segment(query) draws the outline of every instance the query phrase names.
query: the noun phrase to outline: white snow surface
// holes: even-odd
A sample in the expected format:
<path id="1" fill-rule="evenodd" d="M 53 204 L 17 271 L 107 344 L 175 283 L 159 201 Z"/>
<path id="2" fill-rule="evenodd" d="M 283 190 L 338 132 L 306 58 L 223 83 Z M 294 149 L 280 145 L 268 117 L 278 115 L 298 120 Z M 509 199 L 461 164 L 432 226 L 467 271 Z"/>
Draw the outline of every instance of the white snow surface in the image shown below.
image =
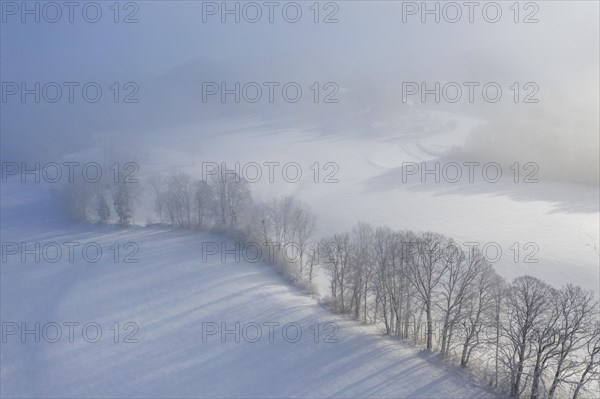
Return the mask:
<path id="1" fill-rule="evenodd" d="M 43 328 L 54 323 L 76 322 L 71 343 L 67 327 L 62 327 L 62 337 L 55 343 L 46 342 L 56 337 L 50 326 L 36 343 L 34 335 L 7 335 L 1 345 L 1 397 L 79 398 L 84 397 L 220 397 L 224 398 L 315 397 L 476 398 L 494 397 L 490 391 L 474 383 L 462 372 L 401 343 L 385 338 L 373 329 L 331 314 L 315 300 L 287 284 L 269 265 L 235 260 L 231 255 L 224 263 L 217 257 L 202 259 L 202 242 L 224 242 L 221 237 L 205 233 L 141 227 L 123 228 L 70 224 L 53 199 L 41 185 L 9 183 L 2 186 L 2 242 L 81 243 L 98 242 L 104 253 L 98 263 L 83 262 L 77 249 L 73 263 L 65 255 L 56 263 L 36 263 L 32 255 L 22 262 L 19 256 L 9 256 L 1 265 L 1 323 L 25 323 L 30 330 L 36 322 Z M 203 343 L 201 326 L 206 322 L 225 323 L 231 328 L 236 323 L 281 323 L 274 330 L 273 342 L 269 342 L 266 328 L 259 342 L 235 341 L 235 336 L 210 336 Z M 110 245 L 134 242 L 139 246 L 138 263 L 115 263 Z M 325 344 L 323 330 L 316 344 L 311 326 L 316 323 L 336 322 L 339 328 L 334 337 L 338 342 Z M 97 343 L 86 342 L 80 327 L 91 322 L 101 325 L 102 335 Z M 281 326 L 293 321 L 302 327 L 301 339 L 293 344 L 294 330 L 290 330 L 288 341 L 281 336 Z M 132 338 L 124 328 L 129 321 L 140 327 Z M 117 321 L 121 331 L 116 343 L 112 327 Z M 96 331 L 92 328 L 85 337 L 94 340 Z M 127 337 L 140 342 L 125 343 Z"/>
<path id="2" fill-rule="evenodd" d="M 529 159 L 514 159 L 520 166 L 519 183 L 514 183 L 514 175 L 507 164 L 502 164 L 502 178 L 495 184 L 482 178 L 482 166 L 476 167 L 474 182 L 469 182 L 467 166 L 461 166 L 463 176 L 458 182 L 434 181 L 434 177 L 409 176 L 403 182 L 402 169 L 403 163 L 425 163 L 431 169 L 437 161 L 441 169 L 455 160 L 444 157 L 450 148 L 463 145 L 472 128 L 484 122 L 455 113 L 426 111 L 399 116 L 395 124 L 365 123 L 362 115 L 340 117 L 344 121 L 330 131 L 326 127 L 307 124 L 302 128 L 289 129 L 287 121 L 243 120 L 219 120 L 199 126 L 184 126 L 153 134 L 154 138 L 145 142 L 146 153 L 140 153 L 140 175 L 181 170 L 200 178 L 202 174 L 202 162 L 224 162 L 231 170 L 238 162 L 241 168 L 251 163 L 280 162 L 272 183 L 267 178 L 268 167 L 262 166 L 263 177 L 251 185 L 253 195 L 258 202 L 288 193 L 309 203 L 318 217 L 318 237 L 350 230 L 359 221 L 388 226 L 398 230 L 432 231 L 447 235 L 465 248 L 475 242 L 493 264 L 497 272 L 509 281 L 521 275 L 530 274 L 558 287 L 570 282 L 600 294 L 600 192 L 597 187 L 545 180 L 535 173 L 538 183 L 523 183 L 524 179 L 532 170 L 523 168 Z M 282 166 L 291 162 L 300 164 L 303 174 L 299 182 L 291 183 L 282 178 Z M 337 164 L 336 183 L 325 183 L 324 179 L 333 169 L 323 168 L 328 161 Z M 318 183 L 314 182 L 313 164 L 319 162 L 320 174 Z M 142 224 L 147 218 L 140 212 L 137 220 Z M 326 284 L 321 284 L 321 293 L 326 293 Z"/>

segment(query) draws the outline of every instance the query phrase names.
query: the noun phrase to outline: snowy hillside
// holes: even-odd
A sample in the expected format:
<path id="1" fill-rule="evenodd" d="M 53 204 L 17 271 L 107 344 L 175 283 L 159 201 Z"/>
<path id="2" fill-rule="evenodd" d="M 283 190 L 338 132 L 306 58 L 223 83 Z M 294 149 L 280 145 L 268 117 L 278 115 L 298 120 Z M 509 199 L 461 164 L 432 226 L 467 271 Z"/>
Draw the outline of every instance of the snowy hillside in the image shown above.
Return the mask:
<path id="1" fill-rule="evenodd" d="M 0 398 L 433 398 L 600 399 L 600 47 L 599 2 L 559 0 L 482 2 L 359 0 L 245 1 L 147 0 L 51 2 L 1 0 L 0 17 Z"/>
<path id="2" fill-rule="evenodd" d="M 158 228 L 121 228 L 74 225 L 64 221 L 52 198 L 39 187 L 15 183 L 2 186 L 2 242 L 58 243 L 78 242 L 72 264 L 66 254 L 56 263 L 44 262 L 55 255 L 50 249 L 37 264 L 31 254 L 23 264 L 20 254 L 8 255 L 1 268 L 1 320 L 4 326 L 18 325 L 18 332 L 11 334 L 10 326 L 4 328 L 1 355 L 2 397 L 249 397 L 343 397 L 480 398 L 494 395 L 439 361 L 381 336 L 374 330 L 330 313 L 309 297 L 288 285 L 268 265 L 237 260 L 231 253 L 223 264 L 219 256 L 210 256 L 203 260 L 202 243 L 224 243 L 222 238 L 204 233 L 180 232 Z M 89 260 L 96 257 L 92 248 L 86 262 L 80 249 L 87 243 L 98 243 L 104 252 L 96 264 Z M 231 330 L 240 322 L 239 344 L 234 333 L 221 337 L 221 323 Z M 35 331 L 35 322 L 40 323 L 38 333 L 22 335 L 24 327 Z M 140 251 L 123 250 L 126 243 L 135 243 Z M 257 340 L 257 328 L 250 322 L 261 326 L 262 338 Z M 116 242 L 122 250 L 117 258 L 113 249 Z M 54 322 L 61 327 L 62 336 L 58 337 Z M 101 327 L 102 334 L 99 338 L 94 322 Z M 319 323 L 319 336 L 315 335 L 315 323 Z M 298 325 L 303 333 L 296 338 Z"/>

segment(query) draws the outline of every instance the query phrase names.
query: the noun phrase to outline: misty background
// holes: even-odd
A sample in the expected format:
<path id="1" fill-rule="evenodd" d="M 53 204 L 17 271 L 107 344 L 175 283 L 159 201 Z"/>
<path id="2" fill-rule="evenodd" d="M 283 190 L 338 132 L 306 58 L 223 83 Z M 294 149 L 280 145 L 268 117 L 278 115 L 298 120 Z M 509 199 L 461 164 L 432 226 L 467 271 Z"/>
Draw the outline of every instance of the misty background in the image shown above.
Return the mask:
<path id="1" fill-rule="evenodd" d="M 402 2 L 338 2 L 337 23 L 314 23 L 310 14 L 294 24 L 285 22 L 276 11 L 274 24 L 264 17 L 258 23 L 220 23 L 219 15 L 202 18 L 202 2 L 177 2 L 147 1 L 138 3 L 137 24 L 114 23 L 108 15 L 94 25 L 78 18 L 72 23 L 22 23 L 13 15 L 2 24 L 1 75 L 2 82 L 99 82 L 105 90 L 103 99 L 97 103 L 59 101 L 55 104 L 29 101 L 21 103 L 16 95 L 1 104 L 2 160 L 49 160 L 106 143 L 139 147 L 153 139 L 178 143 L 178 135 L 164 136 L 164 128 L 190 129 L 196 138 L 209 133 L 198 127 L 210 120 L 252 118 L 277 122 L 289 129 L 310 129 L 320 135 L 376 135 L 406 131 L 405 118 L 431 108 L 480 120 L 463 147 L 453 149 L 453 158 L 504 161 L 526 160 L 540 163 L 540 177 L 598 185 L 598 77 L 599 61 L 598 2 L 539 1 L 538 24 L 513 23 L 511 15 L 505 15 L 497 24 L 487 23 L 476 11 L 474 24 L 467 21 L 465 15 L 459 23 L 420 23 L 418 14 L 402 21 Z M 334 82 L 340 87 L 337 104 L 312 103 L 306 90 L 302 102 L 291 105 L 282 101 L 250 103 L 202 102 L 202 81 L 229 82 L 272 81 L 301 83 L 304 89 L 314 82 Z M 491 105 L 477 98 L 474 103 L 402 102 L 402 81 L 427 82 L 498 82 L 504 89 L 502 101 Z M 114 82 L 134 82 L 139 88 L 137 104 L 113 103 L 106 88 Z M 514 82 L 534 82 L 539 86 L 538 104 L 513 103 L 508 87 Z"/>

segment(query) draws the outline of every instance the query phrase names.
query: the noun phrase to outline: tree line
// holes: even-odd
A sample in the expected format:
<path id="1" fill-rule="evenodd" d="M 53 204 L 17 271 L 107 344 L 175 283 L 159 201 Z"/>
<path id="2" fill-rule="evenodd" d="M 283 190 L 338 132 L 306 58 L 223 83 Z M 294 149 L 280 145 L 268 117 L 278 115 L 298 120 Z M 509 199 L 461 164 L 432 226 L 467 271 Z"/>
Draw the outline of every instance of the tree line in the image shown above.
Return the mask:
<path id="1" fill-rule="evenodd" d="M 322 240 L 320 262 L 330 279 L 331 301 L 334 308 L 366 323 L 382 323 L 386 333 L 412 342 L 459 364 L 477 371 L 489 384 L 515 397 L 543 398 L 597 396 L 600 359 L 600 332 L 598 324 L 598 305 L 591 292 L 570 284 L 560 288 L 555 288 L 532 276 L 521 276 L 510 282 L 499 276 L 476 247 L 465 251 L 450 238 L 431 232 L 394 231 L 388 227 L 374 227 L 360 222 L 351 231 L 333 235 Z"/>
<path id="2" fill-rule="evenodd" d="M 360 222 L 352 230 L 314 241 L 317 219 L 307 204 L 291 196 L 285 196 L 262 203 L 253 202 L 249 183 L 235 172 L 220 168 L 207 181 L 195 179 L 183 172 L 151 175 L 143 185 L 111 180 L 93 184 L 80 180 L 60 185 L 56 190 L 71 215 L 78 221 L 127 225 L 133 222 L 134 209 L 144 194 L 150 193 L 157 221 L 149 220 L 147 224 L 159 223 L 182 228 L 213 229 L 223 232 L 236 232 L 239 238 L 276 251 L 276 259 L 268 259 L 293 283 L 311 288 L 317 268 L 324 271 L 329 281 L 330 292 L 327 301 L 331 308 L 364 323 L 381 325 L 385 333 L 424 348 L 475 372 L 490 385 L 515 397 L 545 398 L 568 397 L 575 399 L 597 395 L 600 361 L 600 331 L 598 324 L 598 305 L 592 293 L 573 285 L 555 288 L 532 276 L 521 276 L 510 282 L 499 276 L 477 248 L 462 249 L 454 240 L 433 232 L 395 231 L 388 227 L 376 227 Z"/>

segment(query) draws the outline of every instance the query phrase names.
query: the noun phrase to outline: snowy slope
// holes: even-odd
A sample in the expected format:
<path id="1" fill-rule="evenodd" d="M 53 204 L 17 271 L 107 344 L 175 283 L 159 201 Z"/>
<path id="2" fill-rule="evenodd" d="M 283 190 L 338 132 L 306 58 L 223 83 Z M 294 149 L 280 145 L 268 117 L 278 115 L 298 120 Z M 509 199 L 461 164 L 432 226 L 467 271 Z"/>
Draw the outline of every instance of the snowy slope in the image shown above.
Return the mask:
<path id="1" fill-rule="evenodd" d="M 1 349 L 1 395 L 9 397 L 377 397 L 477 398 L 494 396 L 485 389 L 474 384 L 455 370 L 398 343 L 384 338 L 370 329 L 330 314 L 315 301 L 289 286 L 267 265 L 236 260 L 230 256 L 224 264 L 219 257 L 202 258 L 202 242 L 223 242 L 221 238 L 207 234 L 138 227 L 126 229 L 68 224 L 42 187 L 8 183 L 2 185 L 2 242 L 58 242 L 100 243 L 104 252 L 98 263 L 82 262 L 81 252 L 74 251 L 74 263 L 64 256 L 57 263 L 37 262 L 31 256 L 23 264 L 18 256 L 10 255 L 1 265 L 1 320 L 3 324 L 25 322 L 30 330 L 38 321 L 42 329 L 55 323 L 75 322 L 71 343 L 65 326 L 58 342 L 50 343 L 57 336 L 50 326 L 42 333 L 38 344 L 31 333 L 23 341 L 18 335 L 5 334 Z M 262 339 L 254 343 L 226 335 L 224 342 L 218 334 L 202 339 L 202 325 L 208 322 L 232 326 L 236 323 L 278 323 L 271 343 L 265 326 Z M 123 252 L 116 263 L 109 247 L 117 243 L 122 246 L 130 242 L 138 244 L 139 252 L 132 257 L 140 263 L 123 263 Z M 327 322 L 335 322 L 339 327 L 333 338 L 339 342 L 323 342 L 330 331 L 322 330 L 315 344 L 313 326 L 317 321 L 323 328 Z M 281 327 L 290 322 L 299 323 L 303 333 L 298 342 L 293 343 L 294 329 L 283 339 Z M 81 327 L 92 322 L 102 326 L 102 336 L 95 344 L 96 332 L 92 328 L 84 338 Z M 115 342 L 114 322 L 119 322 L 120 333 Z M 254 338 L 255 334 L 249 330 L 246 337 Z"/>
<path id="2" fill-rule="evenodd" d="M 263 179 L 251 184 L 254 196 L 259 200 L 290 193 L 310 203 L 319 219 L 318 227 L 320 237 L 349 229 L 359 220 L 400 230 L 435 231 L 453 238 L 459 243 L 478 242 L 480 248 L 488 245 L 497 272 L 509 280 L 528 273 L 556 286 L 571 282 L 600 294 L 600 260 L 598 254 L 600 193 L 597 187 L 540 180 L 532 185 L 521 182 L 527 171 L 521 171 L 520 183 L 514 183 L 508 166 L 503 164 L 503 178 L 498 184 L 484 181 L 479 168 L 472 184 L 467 179 L 467 169 L 463 168 L 463 179 L 456 183 L 436 182 L 430 177 L 423 182 L 415 175 L 403 182 L 402 163 L 439 163 L 441 169 L 450 161 L 443 156 L 452 146 L 462 146 L 470 130 L 480 122 L 458 114 L 435 112 L 419 112 L 400 117 L 396 124 L 365 124 L 363 115 L 341 115 L 334 129 L 306 124 L 293 130 L 289 128 L 290 123 L 274 121 L 222 120 L 197 126 L 185 126 L 153 135 L 162 139 L 147 142 L 148 157 L 141 159 L 140 173 L 158 170 L 182 170 L 197 177 L 201 177 L 201 161 L 224 162 L 232 169 L 236 162 L 243 166 L 250 163 L 278 162 L 282 165 L 294 161 L 302 167 L 303 177 L 298 183 L 290 183 L 282 178 L 280 169 L 273 182 L 267 180 L 267 168 L 263 166 Z M 335 176 L 339 183 L 323 183 L 323 178 L 329 170 L 323 170 L 323 164 L 334 161 L 339 167 Z M 321 167 L 320 182 L 314 183 L 311 167 L 317 161 Z M 501 248 L 501 255 L 497 260 L 493 247 Z M 164 139 L 170 135 L 180 138 L 176 141 Z M 528 159 L 514 159 L 524 165 Z M 520 249 L 516 257 L 515 242 Z M 531 242 L 537 247 L 525 246 Z"/>

